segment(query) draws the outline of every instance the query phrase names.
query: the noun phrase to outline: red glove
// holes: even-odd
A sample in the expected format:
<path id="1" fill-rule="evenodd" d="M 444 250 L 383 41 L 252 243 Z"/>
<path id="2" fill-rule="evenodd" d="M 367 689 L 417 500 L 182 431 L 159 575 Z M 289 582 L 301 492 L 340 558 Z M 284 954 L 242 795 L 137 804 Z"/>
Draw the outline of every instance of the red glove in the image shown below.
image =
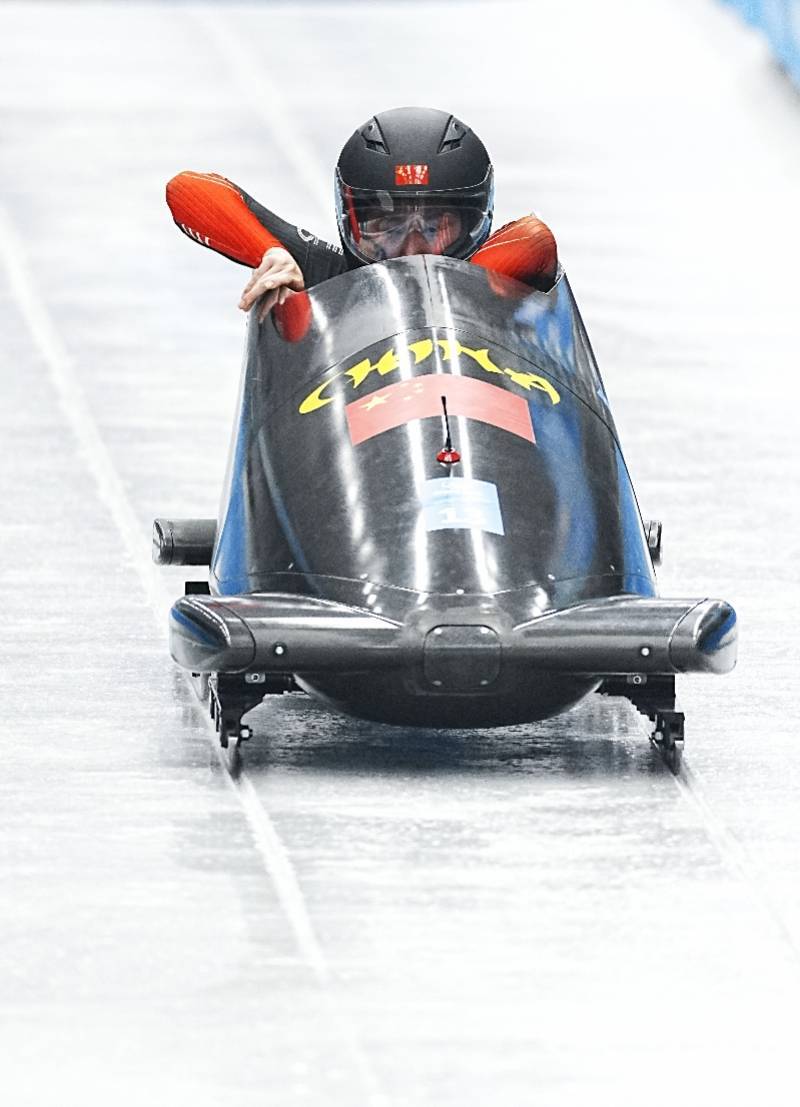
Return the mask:
<path id="1" fill-rule="evenodd" d="M 552 287 L 558 271 L 558 259 L 555 239 L 548 226 L 532 214 L 506 225 L 489 237 L 482 247 L 471 257 L 470 261 L 489 270 L 524 282 L 543 292 Z"/>

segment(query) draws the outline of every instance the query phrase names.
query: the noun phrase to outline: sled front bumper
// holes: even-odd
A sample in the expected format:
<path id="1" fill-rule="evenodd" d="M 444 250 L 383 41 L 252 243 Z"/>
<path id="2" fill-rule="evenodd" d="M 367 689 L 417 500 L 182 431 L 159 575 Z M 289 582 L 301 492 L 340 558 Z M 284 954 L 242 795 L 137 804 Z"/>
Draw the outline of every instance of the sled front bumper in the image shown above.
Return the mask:
<path id="1" fill-rule="evenodd" d="M 477 617 L 446 605 L 446 597 L 441 597 L 442 608 L 428 611 L 425 624 L 403 625 L 359 609 L 311 597 L 279 593 L 216 597 L 192 594 L 177 601 L 170 614 L 170 650 L 178 665 L 194 672 L 245 672 L 249 670 L 279 673 L 376 671 L 416 665 L 433 672 L 447 653 L 447 668 L 455 673 L 466 667 L 477 672 L 496 672 L 509 663 L 537 672 L 602 676 L 694 672 L 726 673 L 735 666 L 737 637 L 736 614 L 731 606 L 722 600 L 674 600 L 625 596 L 605 597 L 540 616 L 528 622 L 511 627 L 501 611 L 483 610 Z"/>

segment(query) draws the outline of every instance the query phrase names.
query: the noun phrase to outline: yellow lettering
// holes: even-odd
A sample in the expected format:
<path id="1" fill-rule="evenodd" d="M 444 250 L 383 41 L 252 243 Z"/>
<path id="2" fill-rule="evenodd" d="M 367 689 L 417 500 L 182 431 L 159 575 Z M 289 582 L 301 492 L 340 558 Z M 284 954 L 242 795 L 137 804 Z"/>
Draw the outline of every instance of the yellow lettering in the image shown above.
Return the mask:
<path id="1" fill-rule="evenodd" d="M 399 362 L 395 350 L 390 348 L 374 365 L 366 358 L 346 371 L 346 375 L 351 379 L 354 388 L 358 388 L 370 373 L 377 371 L 382 376 L 398 368 Z"/>
<path id="2" fill-rule="evenodd" d="M 332 381 L 338 378 L 341 374 L 337 373 L 322 384 L 312 392 L 303 400 L 298 409 L 301 414 L 306 414 L 325 406 L 332 401 L 333 397 L 322 398 L 322 393 Z"/>
<path id="3" fill-rule="evenodd" d="M 499 367 L 490 359 L 488 348 L 476 349 L 466 347 L 456 340 L 438 339 L 436 343 L 442 351 L 443 360 L 448 361 L 463 355 L 470 358 L 487 372 L 506 375 L 515 383 L 528 391 L 532 389 L 541 391 L 548 395 L 553 405 L 560 403 L 560 393 L 543 377 L 534 373 Z M 367 357 L 349 369 L 344 373 L 351 381 L 354 389 L 358 389 L 371 373 L 376 372 L 382 377 L 399 368 L 399 362 L 395 349 L 390 347 L 374 364 Z M 298 409 L 302 415 L 319 409 L 332 402 L 333 398 L 322 395 L 327 387 L 343 374 L 337 373 L 320 385 L 303 400 Z M 408 350 L 414 357 L 416 366 L 430 357 L 433 351 L 432 339 L 424 339 L 408 344 Z"/>
<path id="4" fill-rule="evenodd" d="M 415 365 L 427 359 L 433 353 L 433 342 L 429 338 L 408 344 L 408 350 L 415 355 Z"/>
<path id="5" fill-rule="evenodd" d="M 540 390 L 546 393 L 549 397 L 554 405 L 560 402 L 560 395 L 552 385 L 544 378 L 536 374 L 528 372 L 522 372 L 506 368 L 503 372 L 517 384 L 529 391 L 530 389 Z"/>
<path id="6" fill-rule="evenodd" d="M 478 349 L 468 348 L 453 340 L 437 340 L 437 345 L 443 350 L 443 360 L 447 361 L 456 356 L 463 354 L 473 359 L 484 370 L 491 373 L 503 373 L 502 369 L 495 365 L 490 358 L 488 348 Z"/>

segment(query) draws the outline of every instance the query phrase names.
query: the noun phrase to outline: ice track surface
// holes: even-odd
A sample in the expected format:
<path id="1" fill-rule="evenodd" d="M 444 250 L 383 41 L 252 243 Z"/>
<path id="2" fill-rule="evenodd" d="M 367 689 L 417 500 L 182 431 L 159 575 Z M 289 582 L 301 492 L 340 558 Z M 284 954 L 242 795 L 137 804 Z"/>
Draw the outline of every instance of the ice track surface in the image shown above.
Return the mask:
<path id="1" fill-rule="evenodd" d="M 797 289 L 800 102 L 755 38 L 727 10 L 702 0 L 556 4 L 221 5 L 5 3 L 0 10 L 0 363 L 3 482 L 0 672 L 3 712 L 0 1060 L 4 1103 L 22 1105 L 368 1105 L 374 1107 L 794 1104 L 800 987 L 800 772 L 796 745 L 798 588 Z M 252 715 L 256 732 L 237 778 L 219 757 L 204 713 L 166 655 L 165 612 L 184 580 L 150 567 L 149 530 L 153 515 L 214 515 L 232 421 L 244 324 L 234 305 L 247 271 L 193 246 L 170 225 L 163 182 L 182 167 L 223 172 L 291 220 L 333 236 L 330 166 L 350 129 L 376 110 L 408 101 L 447 107 L 475 125 L 496 160 L 500 223 L 535 207 L 553 226 L 601 365 L 644 513 L 665 521 L 664 594 L 725 596 L 740 611 L 741 662 L 732 678 L 679 681 L 687 722 L 686 771 L 676 781 L 647 743 L 645 723 L 624 705 L 595 697 L 573 713 L 536 727 L 481 733 L 404 732 L 339 719 L 299 697 L 270 702 Z"/>

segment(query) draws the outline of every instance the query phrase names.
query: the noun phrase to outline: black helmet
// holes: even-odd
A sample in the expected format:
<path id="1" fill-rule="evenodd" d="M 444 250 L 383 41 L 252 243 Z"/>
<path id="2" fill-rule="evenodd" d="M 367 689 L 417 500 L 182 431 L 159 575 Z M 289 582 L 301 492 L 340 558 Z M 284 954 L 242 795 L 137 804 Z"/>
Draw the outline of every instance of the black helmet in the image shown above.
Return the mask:
<path id="1" fill-rule="evenodd" d="M 448 113 L 434 109 L 409 107 L 390 110 L 373 117 L 353 134 L 341 152 L 334 176 L 338 225 L 344 251 L 359 264 L 414 253 L 435 253 L 466 259 L 485 241 L 491 226 L 493 206 L 493 169 L 483 143 L 468 127 Z"/>

